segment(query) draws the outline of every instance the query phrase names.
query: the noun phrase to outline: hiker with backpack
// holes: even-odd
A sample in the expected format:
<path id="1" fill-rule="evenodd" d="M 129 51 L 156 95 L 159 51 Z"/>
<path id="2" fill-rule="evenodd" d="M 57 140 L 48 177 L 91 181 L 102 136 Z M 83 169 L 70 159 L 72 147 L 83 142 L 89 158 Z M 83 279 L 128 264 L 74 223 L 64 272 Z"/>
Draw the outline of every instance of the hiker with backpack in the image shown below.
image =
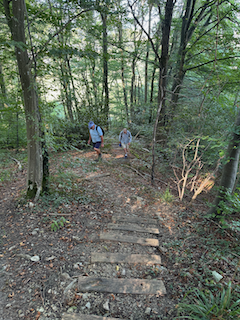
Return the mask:
<path id="1" fill-rule="evenodd" d="M 95 125 L 93 121 L 91 121 L 88 123 L 89 133 L 89 138 L 88 143 L 89 145 L 92 139 L 93 145 L 93 147 L 96 152 L 98 157 L 96 160 L 97 161 L 101 160 L 102 156 L 101 152 L 100 147 L 104 147 L 104 142 L 103 135 L 104 133 L 101 127 L 96 125 Z"/>
<path id="2" fill-rule="evenodd" d="M 119 136 L 119 140 L 120 144 L 124 150 L 125 156 L 124 155 L 125 159 L 129 156 L 128 155 L 129 147 L 132 140 L 132 136 L 130 132 L 131 131 L 129 131 L 125 128 L 120 132 Z"/>

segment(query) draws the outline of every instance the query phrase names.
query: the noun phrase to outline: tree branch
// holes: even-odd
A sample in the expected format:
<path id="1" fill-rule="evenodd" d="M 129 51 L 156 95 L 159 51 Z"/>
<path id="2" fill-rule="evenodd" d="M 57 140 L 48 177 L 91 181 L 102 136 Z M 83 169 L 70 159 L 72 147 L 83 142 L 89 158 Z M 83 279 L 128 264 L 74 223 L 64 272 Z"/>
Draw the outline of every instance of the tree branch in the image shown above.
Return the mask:
<path id="1" fill-rule="evenodd" d="M 81 12 L 74 16 L 65 24 L 49 38 L 47 42 L 45 42 L 45 43 L 36 54 L 35 56 L 35 60 L 39 54 L 43 52 L 46 47 L 51 41 L 52 40 L 58 35 L 74 20 L 83 14 L 89 11 L 91 11 L 95 9 L 95 8 L 91 7 L 93 8 L 86 9 L 81 11 Z"/>
<path id="2" fill-rule="evenodd" d="M 184 70 L 186 72 L 194 69 L 199 68 L 205 65 L 218 61 L 222 61 L 230 59 L 239 58 L 240 56 L 236 55 L 237 56 L 231 56 L 223 58 L 215 59 L 209 61 L 193 67 L 188 68 Z"/>

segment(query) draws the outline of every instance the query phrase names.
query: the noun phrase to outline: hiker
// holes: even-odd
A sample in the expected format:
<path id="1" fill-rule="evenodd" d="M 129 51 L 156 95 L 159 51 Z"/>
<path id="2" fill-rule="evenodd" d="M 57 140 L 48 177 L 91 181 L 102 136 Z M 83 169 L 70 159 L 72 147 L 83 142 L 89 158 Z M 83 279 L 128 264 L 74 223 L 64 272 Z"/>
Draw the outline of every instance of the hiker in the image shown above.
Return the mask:
<path id="1" fill-rule="evenodd" d="M 128 155 L 129 147 L 132 140 L 132 136 L 130 132 L 131 131 L 129 131 L 125 128 L 120 132 L 119 136 L 119 140 L 120 144 L 124 150 L 125 156 L 124 155 L 125 159 L 129 156 Z"/>
<path id="2" fill-rule="evenodd" d="M 104 147 L 103 132 L 100 126 L 95 125 L 93 121 L 91 121 L 88 123 L 89 133 L 89 138 L 88 143 L 89 145 L 92 139 L 93 145 L 93 147 L 96 152 L 98 157 L 95 161 L 99 161 L 102 157 L 100 147 Z"/>

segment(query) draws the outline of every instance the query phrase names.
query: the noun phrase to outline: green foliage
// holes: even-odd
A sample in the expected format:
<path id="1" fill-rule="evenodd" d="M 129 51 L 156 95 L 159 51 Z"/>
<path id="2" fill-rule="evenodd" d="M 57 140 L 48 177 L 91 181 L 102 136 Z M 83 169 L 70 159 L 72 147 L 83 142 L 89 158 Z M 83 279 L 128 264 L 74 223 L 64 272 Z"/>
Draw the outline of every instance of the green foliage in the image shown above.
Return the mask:
<path id="1" fill-rule="evenodd" d="M 240 188 L 237 188 L 235 192 L 232 194 L 230 189 L 226 190 L 220 190 L 221 201 L 220 201 L 218 205 L 217 212 L 212 214 L 211 215 L 212 218 L 216 218 L 219 219 L 224 225 L 227 221 L 225 220 L 232 214 L 240 211 L 240 193 L 239 195 Z"/>
<path id="2" fill-rule="evenodd" d="M 62 226 L 63 227 L 66 222 L 66 219 L 63 217 L 60 218 L 56 220 L 53 220 L 51 224 L 51 231 L 55 232 L 59 230 Z"/>
<path id="3" fill-rule="evenodd" d="M 216 294 L 208 290 L 204 291 L 198 289 L 194 289 L 188 292 L 185 296 L 182 303 L 178 304 L 178 315 L 175 319 L 207 320 L 218 319 L 231 320 L 235 320 L 240 317 L 240 302 L 239 295 L 234 289 L 231 282 L 229 282 L 226 289 L 223 286 L 222 291 Z"/>
<path id="4" fill-rule="evenodd" d="M 170 203 L 174 201 L 174 197 L 171 193 L 169 189 L 169 186 L 168 186 L 165 191 L 161 196 L 161 200 L 167 203 Z"/>
<path id="5" fill-rule="evenodd" d="M 62 151 L 66 150 L 70 148 L 81 148 L 85 147 L 89 136 L 88 128 L 86 123 L 78 124 L 80 123 L 72 123 L 71 121 L 67 121 L 63 119 L 56 118 L 54 123 L 50 124 L 48 130 L 47 139 L 49 147 L 55 151 L 61 150 Z"/>
<path id="6" fill-rule="evenodd" d="M 23 146 L 25 147 L 27 143 L 26 134 L 26 130 L 25 119 L 22 110 L 21 111 L 16 107 L 10 107 L 6 105 L 5 104 L 2 110 L 0 106 L 0 110 L 1 115 L 0 120 L 0 130 L 1 134 L 0 137 L 0 146 L 6 148 L 20 148 L 18 147 Z"/>

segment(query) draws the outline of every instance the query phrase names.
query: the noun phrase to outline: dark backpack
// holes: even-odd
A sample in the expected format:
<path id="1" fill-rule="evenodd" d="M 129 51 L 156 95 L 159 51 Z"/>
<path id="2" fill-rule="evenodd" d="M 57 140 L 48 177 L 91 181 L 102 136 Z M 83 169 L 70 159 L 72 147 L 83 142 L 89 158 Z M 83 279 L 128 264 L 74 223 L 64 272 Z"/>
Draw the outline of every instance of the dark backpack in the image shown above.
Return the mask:
<path id="1" fill-rule="evenodd" d="M 104 136 L 105 132 L 104 130 L 101 126 L 97 126 L 96 124 L 96 129 L 98 133 L 98 127 L 100 127 L 103 133 Z"/>

